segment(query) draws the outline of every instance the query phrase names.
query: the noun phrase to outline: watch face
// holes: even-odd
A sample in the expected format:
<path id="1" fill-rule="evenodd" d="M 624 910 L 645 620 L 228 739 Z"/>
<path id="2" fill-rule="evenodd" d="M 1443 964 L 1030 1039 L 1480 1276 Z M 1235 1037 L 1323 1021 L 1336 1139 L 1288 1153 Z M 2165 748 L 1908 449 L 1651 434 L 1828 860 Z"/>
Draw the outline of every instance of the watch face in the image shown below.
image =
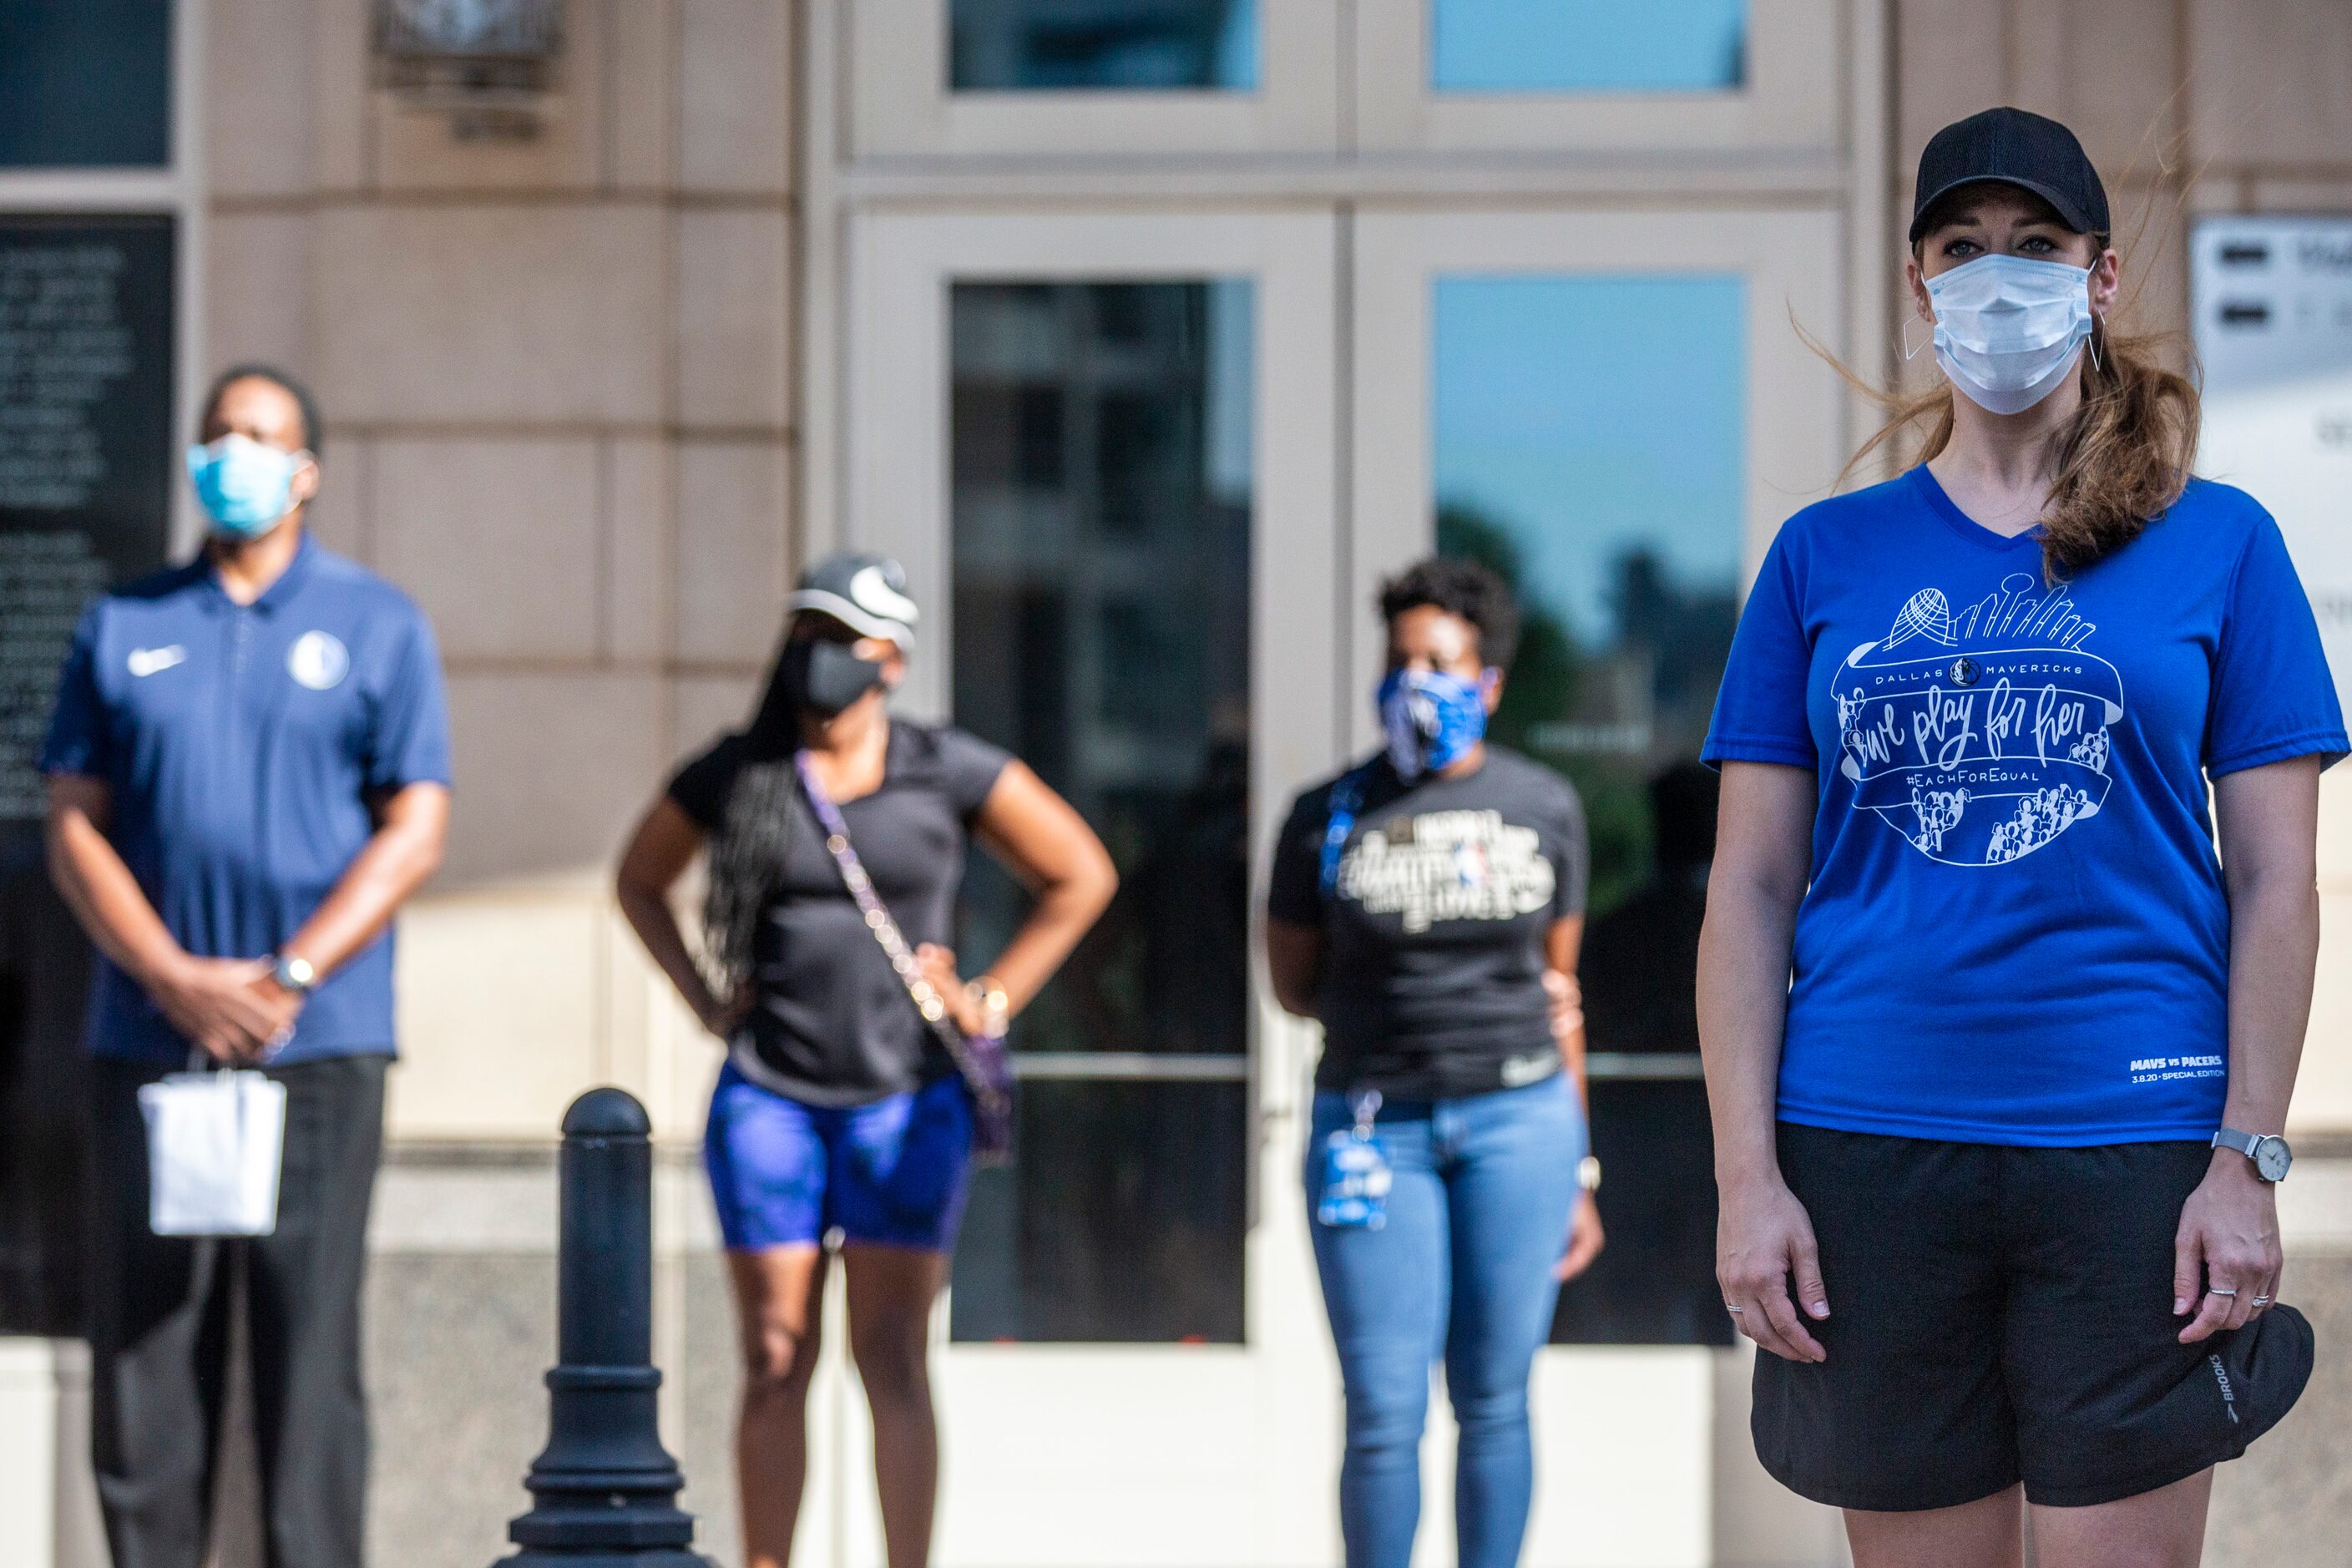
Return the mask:
<path id="1" fill-rule="evenodd" d="M 2255 1161 L 2259 1173 L 2265 1179 L 2274 1183 L 2283 1180 L 2288 1173 L 2292 1159 L 2291 1150 L 2284 1139 L 2272 1136 L 2260 1140 L 2255 1152 Z"/>

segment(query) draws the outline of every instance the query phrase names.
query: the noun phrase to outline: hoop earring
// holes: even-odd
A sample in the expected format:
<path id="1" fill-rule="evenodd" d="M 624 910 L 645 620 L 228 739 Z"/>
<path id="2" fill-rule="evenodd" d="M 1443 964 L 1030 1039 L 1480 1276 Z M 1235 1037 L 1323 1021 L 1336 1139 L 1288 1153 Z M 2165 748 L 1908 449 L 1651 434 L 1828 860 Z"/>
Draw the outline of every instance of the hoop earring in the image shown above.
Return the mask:
<path id="1" fill-rule="evenodd" d="M 1914 321 L 1927 320 L 1915 313 L 1911 316 L 1905 318 L 1901 323 L 1900 337 L 1904 359 L 1908 362 L 1916 358 L 1921 345 L 1915 347 L 1910 341 L 1909 328 Z M 1928 342 L 1932 342 L 1932 321 L 1931 331 Z"/>
<path id="2" fill-rule="evenodd" d="M 2105 371 L 2099 349 L 2102 322 L 2095 316 L 2093 331 L 2085 341 L 2095 370 Z"/>

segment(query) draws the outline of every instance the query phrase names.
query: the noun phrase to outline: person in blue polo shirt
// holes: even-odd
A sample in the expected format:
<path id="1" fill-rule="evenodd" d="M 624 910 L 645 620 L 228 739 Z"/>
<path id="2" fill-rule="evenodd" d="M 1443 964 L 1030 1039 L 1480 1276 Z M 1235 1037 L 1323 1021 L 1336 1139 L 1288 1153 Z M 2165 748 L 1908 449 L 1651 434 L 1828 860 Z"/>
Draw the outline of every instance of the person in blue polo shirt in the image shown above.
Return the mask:
<path id="1" fill-rule="evenodd" d="M 441 860 L 448 807 L 449 743 L 438 658 L 426 618 L 401 591 L 310 537 L 303 513 L 320 485 L 319 419 L 309 394 L 283 373 L 248 365 L 222 375 L 210 395 L 188 467 L 213 530 L 194 560 L 102 598 L 84 615 L 65 668 L 45 752 L 52 876 L 99 951 L 86 1029 L 94 1065 L 93 1452 L 116 1568 L 194 1568 L 204 1556 L 225 1373 L 231 1247 L 247 1247 L 247 1324 L 270 1559 L 305 1568 L 361 1563 L 368 1431 L 359 1367 L 363 1233 L 381 1144 L 384 1070 L 394 1049 L 392 919 Z M 147 1153 L 137 1093 L 144 1083 L 200 1062 L 261 1066 L 289 1095 L 279 1210 L 273 1235 L 243 1242 L 155 1237 L 149 1228 Z"/>

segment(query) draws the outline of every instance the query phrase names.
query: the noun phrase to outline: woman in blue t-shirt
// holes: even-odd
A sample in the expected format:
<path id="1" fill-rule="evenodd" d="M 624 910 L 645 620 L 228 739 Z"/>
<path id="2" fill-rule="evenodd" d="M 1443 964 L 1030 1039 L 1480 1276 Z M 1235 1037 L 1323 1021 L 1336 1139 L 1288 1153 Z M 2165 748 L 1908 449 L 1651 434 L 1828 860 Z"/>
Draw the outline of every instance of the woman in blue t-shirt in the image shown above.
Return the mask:
<path id="1" fill-rule="evenodd" d="M 1999 109 L 1940 131 L 1922 156 L 1906 278 L 1945 384 L 1899 405 L 1886 433 L 1924 426 L 1924 463 L 1892 481 L 1809 507 L 1780 530 L 1744 611 L 1705 754 L 1723 769 L 1720 837 L 1701 952 L 1698 997 L 1722 1197 L 1717 1275 L 1738 1326 L 1759 1344 L 1752 1427 L 1766 1468 L 1803 1495 L 1844 1509 L 1856 1567 L 2015 1565 L 2028 1528 L 2042 1568 L 2197 1563 L 2214 1463 L 2237 1456 L 2294 1402 L 2313 1363 L 2310 1327 L 2278 1300 L 2282 1262 L 2273 1187 L 2290 1161 L 2281 1133 L 2307 1017 L 2318 935 L 2315 863 L 2318 773 L 2347 743 L 2312 614 L 2275 524 L 2247 495 L 2189 476 L 2199 429 L 2196 390 L 2109 324 L 2121 286 L 2102 183 L 2064 126 Z"/>

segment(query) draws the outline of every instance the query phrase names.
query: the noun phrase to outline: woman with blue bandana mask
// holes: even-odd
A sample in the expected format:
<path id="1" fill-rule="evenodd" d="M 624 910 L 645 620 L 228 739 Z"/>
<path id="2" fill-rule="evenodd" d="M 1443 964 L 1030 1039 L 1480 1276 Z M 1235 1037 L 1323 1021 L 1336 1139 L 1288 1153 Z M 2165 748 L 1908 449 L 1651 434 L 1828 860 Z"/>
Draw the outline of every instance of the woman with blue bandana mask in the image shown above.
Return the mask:
<path id="1" fill-rule="evenodd" d="M 1403 668 L 1391 670 L 1374 693 L 1386 740 L 1386 755 L 1400 777 L 1411 782 L 1427 773 L 1443 773 L 1467 759 L 1483 742 L 1491 692 L 1499 689 L 1499 671 L 1482 668 L 1475 681 L 1443 670 Z"/>
<path id="2" fill-rule="evenodd" d="M 1534 1353 L 1548 1335 L 1559 1283 L 1587 1266 L 1603 1239 L 1587 1183 L 1582 1028 L 1575 985 L 1588 852 L 1580 802 L 1559 775 L 1486 739 L 1517 632 L 1508 587 L 1474 563 L 1434 558 L 1413 566 L 1382 590 L 1389 667 L 1374 695 L 1386 742 L 1381 753 L 1299 797 L 1277 843 L 1267 908 L 1267 963 L 1281 1005 L 1325 1026 L 1306 1181 L 1316 1255 L 1345 1385 L 1347 1444 L 1339 1490 L 1349 1568 L 1405 1568 L 1419 1518 L 1419 1447 L 1434 1347 L 1442 1347 L 1457 1424 L 1457 1560 L 1467 1568 L 1506 1568 L 1518 1558 L 1533 1479 L 1527 1387 Z"/>

